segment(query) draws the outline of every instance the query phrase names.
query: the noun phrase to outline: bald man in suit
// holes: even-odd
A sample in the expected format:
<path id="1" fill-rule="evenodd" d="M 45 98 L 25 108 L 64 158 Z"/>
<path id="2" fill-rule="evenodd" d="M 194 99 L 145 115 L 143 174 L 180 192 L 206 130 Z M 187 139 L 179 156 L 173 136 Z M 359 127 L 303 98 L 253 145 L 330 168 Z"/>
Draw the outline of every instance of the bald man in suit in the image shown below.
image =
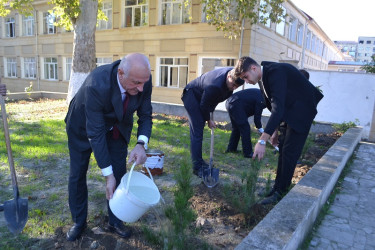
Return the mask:
<path id="1" fill-rule="evenodd" d="M 317 106 L 319 102 L 323 97 L 322 93 L 296 68 L 288 63 L 262 62 L 260 66 L 255 60 L 249 57 L 242 57 L 237 63 L 235 70 L 235 74 L 250 84 L 254 84 L 258 83 L 264 97 L 267 107 L 271 113 L 268 122 L 255 147 L 253 157 L 260 160 L 264 157 L 266 142 L 270 139 L 273 145 L 279 145 L 279 155 L 276 179 L 272 190 L 261 203 L 265 205 L 279 201 L 283 193 L 287 192 L 291 182 L 297 161 L 300 156 L 312 123 L 317 113 Z"/>
<path id="2" fill-rule="evenodd" d="M 126 161 L 133 123 L 133 114 L 137 111 L 138 121 L 138 139 L 129 155 L 128 163 L 134 161 L 138 164 L 143 164 L 146 159 L 145 148 L 151 135 L 152 121 L 151 90 L 152 91 L 151 71 L 148 59 L 144 54 L 134 53 L 126 56 L 121 60 L 116 61 L 111 64 L 101 66 L 93 70 L 88 76 L 70 103 L 68 112 L 65 119 L 70 157 L 69 194 L 69 204 L 74 224 L 67 233 L 67 241 L 74 241 L 79 238 L 87 225 L 88 195 L 86 176 L 92 151 L 106 181 L 106 193 L 109 222 L 108 229 L 123 238 L 130 237 L 132 231 L 121 222 L 111 211 L 108 200 L 112 198 L 114 191 L 121 181 L 122 176 L 126 173 Z"/>

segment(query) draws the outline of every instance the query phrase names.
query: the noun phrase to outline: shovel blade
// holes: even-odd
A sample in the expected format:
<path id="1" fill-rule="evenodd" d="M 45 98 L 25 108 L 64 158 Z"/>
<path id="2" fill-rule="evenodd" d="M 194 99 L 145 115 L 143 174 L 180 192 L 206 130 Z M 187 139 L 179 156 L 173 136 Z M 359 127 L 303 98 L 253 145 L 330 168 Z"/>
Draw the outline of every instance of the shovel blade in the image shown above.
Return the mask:
<path id="1" fill-rule="evenodd" d="M 204 184 L 208 187 L 211 188 L 215 187 L 219 182 L 219 169 L 215 168 L 208 168 L 203 170 L 203 176 L 202 176 Z"/>
<path id="2" fill-rule="evenodd" d="M 17 199 L 9 200 L 4 203 L 4 217 L 5 217 L 8 229 L 15 235 L 19 234 L 22 231 L 26 224 L 28 219 L 28 200 L 23 198 L 19 198 Z"/>

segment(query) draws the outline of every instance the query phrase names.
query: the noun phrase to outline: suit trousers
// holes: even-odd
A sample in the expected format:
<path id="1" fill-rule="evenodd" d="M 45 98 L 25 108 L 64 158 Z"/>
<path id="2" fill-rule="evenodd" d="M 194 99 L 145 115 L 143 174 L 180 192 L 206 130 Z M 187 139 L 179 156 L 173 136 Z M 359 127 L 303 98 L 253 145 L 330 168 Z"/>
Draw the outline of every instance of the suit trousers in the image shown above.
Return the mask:
<path id="1" fill-rule="evenodd" d="M 246 114 L 242 114 L 245 116 L 238 119 L 234 119 L 231 115 L 230 118 L 232 126 L 232 130 L 229 142 L 227 148 L 228 151 L 236 151 L 237 149 L 240 138 L 241 137 L 243 153 L 244 156 L 249 156 L 253 151 L 251 141 L 251 130 Z"/>
<path id="2" fill-rule="evenodd" d="M 277 173 L 275 181 L 274 189 L 282 193 L 288 191 L 296 166 L 298 160 L 300 156 L 309 133 L 308 131 L 304 133 L 298 133 L 286 123 L 282 123 L 279 127 L 280 134 L 279 137 L 279 155 L 278 162 Z"/>
<path id="3" fill-rule="evenodd" d="M 200 109 L 200 102 L 195 96 L 192 90 L 184 90 L 182 98 L 183 103 L 188 115 L 190 131 L 190 147 L 191 157 L 193 164 L 193 169 L 198 170 L 203 164 L 202 152 L 203 130 L 204 132 L 205 121 Z"/>
<path id="4" fill-rule="evenodd" d="M 79 225 L 83 225 L 86 221 L 88 212 L 88 200 L 87 175 L 88 167 L 92 151 L 91 147 L 85 150 L 77 148 L 74 143 L 69 143 L 77 138 L 72 135 L 68 135 L 69 139 L 68 142 L 70 157 L 70 169 L 68 190 L 69 192 L 69 205 L 71 212 L 73 222 Z M 126 173 L 127 144 L 121 135 L 117 140 L 113 139 L 112 132 L 108 132 L 106 137 L 108 148 L 110 154 L 114 176 L 116 180 L 116 187 L 120 184 L 122 176 Z M 109 207 L 109 203 L 107 199 L 109 223 L 121 222 L 112 212 Z M 105 189 L 104 194 L 105 196 Z"/>

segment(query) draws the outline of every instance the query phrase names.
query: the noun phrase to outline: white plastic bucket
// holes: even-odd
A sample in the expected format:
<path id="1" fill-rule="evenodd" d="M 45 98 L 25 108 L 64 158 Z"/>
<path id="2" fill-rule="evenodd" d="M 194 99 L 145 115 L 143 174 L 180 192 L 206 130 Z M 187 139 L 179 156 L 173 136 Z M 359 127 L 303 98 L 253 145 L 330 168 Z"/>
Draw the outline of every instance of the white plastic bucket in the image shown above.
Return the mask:
<path id="1" fill-rule="evenodd" d="M 115 191 L 112 199 L 109 200 L 109 205 L 111 210 L 116 217 L 125 222 L 131 223 L 136 221 L 150 208 L 158 203 L 160 199 L 160 193 L 157 187 L 154 182 L 151 173 L 149 177 L 137 171 L 133 171 L 135 163 L 131 166 L 131 170 L 122 177 L 121 182 Z"/>

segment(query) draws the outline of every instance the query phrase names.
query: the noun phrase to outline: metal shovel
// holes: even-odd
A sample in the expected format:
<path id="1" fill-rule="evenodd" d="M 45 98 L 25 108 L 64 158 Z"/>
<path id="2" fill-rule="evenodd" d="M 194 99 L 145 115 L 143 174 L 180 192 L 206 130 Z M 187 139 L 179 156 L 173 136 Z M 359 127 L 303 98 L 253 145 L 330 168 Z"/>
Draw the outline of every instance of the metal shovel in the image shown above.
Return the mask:
<path id="1" fill-rule="evenodd" d="M 28 217 L 28 200 L 24 198 L 20 198 L 19 195 L 18 187 L 11 147 L 10 140 L 8 125 L 7 120 L 7 116 L 5 108 L 5 103 L 3 98 L 0 94 L 0 100 L 3 120 L 4 126 L 4 133 L 5 137 L 8 156 L 8 160 L 10 168 L 13 188 L 14 199 L 10 200 L 4 202 L 3 206 L 4 212 L 4 217 L 5 217 L 8 229 L 15 235 L 21 232 L 26 224 Z"/>
<path id="2" fill-rule="evenodd" d="M 209 168 L 205 169 L 203 169 L 203 176 L 202 176 L 204 184 L 208 187 L 211 188 L 215 187 L 219 182 L 219 169 L 213 167 L 213 159 L 214 139 L 214 128 L 211 128 L 211 138 L 210 155 Z M 211 119 L 213 122 L 213 111 L 211 114 Z"/>

